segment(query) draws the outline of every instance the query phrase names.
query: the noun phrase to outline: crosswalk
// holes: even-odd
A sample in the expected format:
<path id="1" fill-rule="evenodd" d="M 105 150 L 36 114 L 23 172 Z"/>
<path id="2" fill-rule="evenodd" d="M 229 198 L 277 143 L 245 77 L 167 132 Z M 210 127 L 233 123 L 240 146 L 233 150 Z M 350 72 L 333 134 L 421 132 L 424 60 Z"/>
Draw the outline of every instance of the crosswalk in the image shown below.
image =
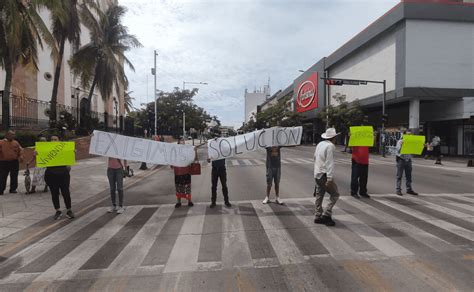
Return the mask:
<path id="1" fill-rule="evenodd" d="M 266 159 L 229 159 L 225 161 L 227 167 L 235 167 L 256 166 L 261 166 L 266 164 Z M 281 164 L 285 165 L 300 164 L 314 164 L 314 160 L 309 158 L 285 158 L 281 160 Z M 335 165 L 351 165 L 352 163 L 350 159 L 344 159 L 335 159 Z M 371 160 L 370 165 L 394 165 L 394 163 L 386 161 L 375 160 Z M 210 167 L 210 164 L 205 164 L 207 165 L 203 167 Z"/>
<path id="2" fill-rule="evenodd" d="M 425 194 L 418 197 L 397 197 L 393 195 L 373 195 L 371 200 L 356 200 L 347 196 L 341 197 L 333 212 L 336 228 L 313 224 L 313 198 L 287 199 L 284 205 L 269 204 L 265 205 L 255 200 L 233 202 L 233 208 L 218 207 L 210 210 L 205 203 L 198 203 L 192 208 L 183 207 L 178 209 L 169 204 L 161 205 L 129 206 L 122 215 L 108 214 L 105 208 L 98 208 L 79 218 L 9 258 L 0 265 L 0 271 L 12 266 L 14 271 L 0 278 L 0 286 L 15 283 L 27 283 L 28 290 L 46 290 L 53 281 L 92 279 L 94 289 L 101 290 L 103 278 L 159 275 L 189 272 L 212 272 L 238 268 L 249 269 L 273 268 L 288 265 L 304 265 L 325 258 L 339 262 L 352 277 L 363 277 L 363 272 L 351 265 L 355 262 L 396 260 L 400 269 L 420 269 L 420 265 L 415 264 L 419 254 L 453 254 L 473 257 L 474 243 L 474 194 Z M 435 270 L 429 270 L 432 276 L 443 277 L 443 267 L 437 266 Z M 453 287 L 460 288 L 454 278 L 449 278 Z M 447 261 L 462 260 L 446 257 Z"/>

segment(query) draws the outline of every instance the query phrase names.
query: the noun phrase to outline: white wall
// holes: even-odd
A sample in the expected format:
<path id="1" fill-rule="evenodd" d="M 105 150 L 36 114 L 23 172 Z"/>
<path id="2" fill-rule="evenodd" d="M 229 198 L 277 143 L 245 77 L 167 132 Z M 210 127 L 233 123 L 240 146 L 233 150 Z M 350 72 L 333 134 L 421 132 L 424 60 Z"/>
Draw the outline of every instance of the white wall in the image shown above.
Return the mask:
<path id="1" fill-rule="evenodd" d="M 407 20 L 406 23 L 406 87 L 413 87 L 456 88 L 474 88 L 474 23 L 463 23 L 436 21 L 418 20 Z"/>
<path id="2" fill-rule="evenodd" d="M 395 90 L 396 51 L 395 38 L 395 34 L 392 32 L 383 37 L 367 47 L 362 49 L 345 60 L 329 68 L 329 78 L 336 78 L 373 80 L 386 80 L 387 91 Z M 334 86 L 329 86 L 329 97 L 338 93 L 347 95 L 347 101 L 353 101 L 356 99 L 362 99 L 383 93 L 381 84 L 367 84 L 369 85 L 350 86 L 352 85 Z"/>
<path id="3" fill-rule="evenodd" d="M 264 102 L 267 95 L 265 92 L 247 92 L 245 95 L 245 122 L 248 122 L 251 116 L 252 111 L 256 114 L 257 110 L 257 105 L 259 105 L 263 103 Z"/>
<path id="4" fill-rule="evenodd" d="M 423 104 L 420 109 L 421 113 L 421 121 L 438 121 L 447 120 L 464 119 L 468 119 L 472 116 L 474 116 L 474 97 L 465 97 L 454 101 L 445 101 L 435 102 L 427 104 Z"/>

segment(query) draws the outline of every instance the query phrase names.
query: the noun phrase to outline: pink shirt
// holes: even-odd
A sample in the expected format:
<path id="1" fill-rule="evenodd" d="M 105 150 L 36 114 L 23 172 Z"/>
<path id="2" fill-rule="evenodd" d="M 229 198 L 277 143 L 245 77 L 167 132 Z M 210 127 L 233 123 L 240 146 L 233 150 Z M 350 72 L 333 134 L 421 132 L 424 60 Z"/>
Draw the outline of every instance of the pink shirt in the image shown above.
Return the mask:
<path id="1" fill-rule="evenodd" d="M 116 158 L 110 158 L 109 156 L 108 163 L 108 168 L 114 169 L 118 169 L 122 168 L 122 165 L 120 164 L 120 160 Z"/>

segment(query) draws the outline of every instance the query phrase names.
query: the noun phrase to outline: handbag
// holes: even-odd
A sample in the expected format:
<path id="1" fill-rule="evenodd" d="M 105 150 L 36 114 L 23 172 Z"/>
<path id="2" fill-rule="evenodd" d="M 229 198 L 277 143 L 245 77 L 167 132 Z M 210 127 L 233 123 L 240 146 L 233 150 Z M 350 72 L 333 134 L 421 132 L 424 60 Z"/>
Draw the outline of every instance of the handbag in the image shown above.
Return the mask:
<path id="1" fill-rule="evenodd" d="M 189 168 L 190 168 L 190 174 L 193 175 L 200 175 L 201 173 L 201 166 L 199 162 L 195 162 L 191 164 Z"/>

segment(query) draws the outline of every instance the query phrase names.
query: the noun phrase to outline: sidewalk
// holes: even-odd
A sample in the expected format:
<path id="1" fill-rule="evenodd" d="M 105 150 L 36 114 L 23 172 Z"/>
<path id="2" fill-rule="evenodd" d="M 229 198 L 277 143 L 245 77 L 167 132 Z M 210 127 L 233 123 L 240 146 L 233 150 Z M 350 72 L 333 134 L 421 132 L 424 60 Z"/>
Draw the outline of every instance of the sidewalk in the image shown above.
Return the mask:
<path id="1" fill-rule="evenodd" d="M 1 216 L 0 217 L 0 241 L 7 237 L 32 225 L 42 220 L 53 216 L 54 210 L 49 192 L 41 193 L 42 187 L 38 188 L 36 193 L 26 195 L 25 192 L 23 171 L 21 170 L 19 176 L 19 185 L 17 194 L 12 194 L 8 193 L 9 186 L 7 186 L 5 194 L 0 197 Z M 96 157 L 88 159 L 79 160 L 76 165 L 72 166 L 71 173 L 71 184 L 70 186 L 73 212 L 77 210 L 73 207 L 109 188 L 106 174 L 107 162 L 107 157 Z M 151 171 L 152 167 L 148 164 L 149 170 L 139 170 L 140 162 L 130 162 L 129 164 L 138 178 Z M 61 208 L 65 210 L 64 201 L 60 196 Z M 124 181 L 125 188 L 131 179 L 127 178 Z M 7 183 L 9 184 L 9 178 Z"/>

